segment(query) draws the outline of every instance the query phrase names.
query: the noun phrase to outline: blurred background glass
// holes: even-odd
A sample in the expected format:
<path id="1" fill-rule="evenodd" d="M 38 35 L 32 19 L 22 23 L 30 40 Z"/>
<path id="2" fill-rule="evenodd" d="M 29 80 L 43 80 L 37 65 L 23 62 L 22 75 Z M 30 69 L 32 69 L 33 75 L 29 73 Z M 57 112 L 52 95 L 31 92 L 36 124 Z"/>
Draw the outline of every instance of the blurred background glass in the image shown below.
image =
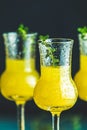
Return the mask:
<path id="1" fill-rule="evenodd" d="M 37 71 L 36 70 L 36 45 L 37 33 L 26 34 L 22 36 L 19 35 L 15 32 L 10 32 L 8 33 L 4 33 L 3 35 L 5 48 L 6 54 L 6 68 L 2 75 L 1 76 L 1 94 L 7 99 L 15 102 L 17 107 L 17 113 L 18 129 L 21 130 L 25 130 L 25 106 L 26 102 L 32 99 L 33 97 L 33 91 L 36 84 L 39 78 L 39 75 Z"/>

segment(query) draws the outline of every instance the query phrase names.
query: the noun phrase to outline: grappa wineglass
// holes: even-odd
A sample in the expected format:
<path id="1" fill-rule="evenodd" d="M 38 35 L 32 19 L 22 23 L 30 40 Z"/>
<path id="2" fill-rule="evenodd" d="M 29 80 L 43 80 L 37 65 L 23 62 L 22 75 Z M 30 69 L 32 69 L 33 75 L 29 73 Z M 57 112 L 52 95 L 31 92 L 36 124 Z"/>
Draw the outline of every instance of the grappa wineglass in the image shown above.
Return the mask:
<path id="1" fill-rule="evenodd" d="M 6 52 L 6 69 L 2 75 L 1 80 L 1 92 L 3 96 L 9 100 L 11 100 L 15 102 L 17 106 L 17 113 L 19 125 L 19 130 L 25 130 L 25 126 L 24 111 L 24 107 L 26 102 L 32 99 L 33 95 L 33 91 L 37 81 L 39 77 L 39 75 L 37 71 L 36 70 L 35 62 L 36 58 L 36 41 L 37 33 L 27 34 L 26 35 L 24 39 L 23 39 L 15 32 L 8 32 L 10 33 L 5 33 L 3 34 L 5 46 Z"/>
<path id="2" fill-rule="evenodd" d="M 87 101 L 87 32 L 84 36 L 81 34 L 78 35 L 79 44 L 80 54 L 80 66 L 79 70 L 76 74 L 74 78 L 76 85 L 78 90 L 79 98 L 85 101 Z"/>
<path id="3" fill-rule="evenodd" d="M 72 56 L 73 39 L 61 38 L 51 38 L 44 41 L 39 41 L 40 62 L 41 72 L 41 76 L 35 88 L 34 89 L 34 100 L 38 107 L 40 107 L 40 108 L 51 112 L 52 116 L 52 129 L 55 130 L 59 130 L 59 119 L 61 112 L 70 108 L 74 105 L 77 99 L 78 95 L 77 89 L 71 76 L 71 66 L 72 60 L 71 62 Z"/>

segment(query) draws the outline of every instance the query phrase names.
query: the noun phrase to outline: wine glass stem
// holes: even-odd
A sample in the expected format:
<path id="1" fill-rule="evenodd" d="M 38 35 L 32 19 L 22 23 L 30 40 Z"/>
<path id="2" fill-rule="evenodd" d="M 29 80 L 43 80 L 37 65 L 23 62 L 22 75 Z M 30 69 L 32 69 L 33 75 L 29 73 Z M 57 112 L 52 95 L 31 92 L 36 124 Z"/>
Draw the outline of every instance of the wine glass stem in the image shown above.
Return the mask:
<path id="1" fill-rule="evenodd" d="M 59 130 L 59 125 L 60 117 L 56 114 L 53 115 L 52 113 L 52 130 Z"/>
<path id="2" fill-rule="evenodd" d="M 24 104 L 20 104 L 18 105 L 17 106 L 17 113 L 18 125 L 18 130 L 25 130 L 25 122 L 24 109 Z"/>

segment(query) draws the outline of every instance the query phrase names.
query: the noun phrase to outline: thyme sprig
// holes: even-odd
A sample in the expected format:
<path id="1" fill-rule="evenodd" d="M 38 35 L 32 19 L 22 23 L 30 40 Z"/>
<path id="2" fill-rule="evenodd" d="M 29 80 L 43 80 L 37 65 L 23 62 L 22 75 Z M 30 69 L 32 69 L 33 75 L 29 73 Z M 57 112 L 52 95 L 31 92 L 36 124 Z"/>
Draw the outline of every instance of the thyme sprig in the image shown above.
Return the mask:
<path id="1" fill-rule="evenodd" d="M 45 41 L 48 39 L 49 39 L 49 35 L 45 35 L 44 37 L 44 35 L 40 35 L 39 38 L 39 39 L 41 42 L 40 43 L 46 46 L 46 49 L 47 53 L 45 58 L 49 58 L 48 57 L 50 58 L 50 62 L 53 66 L 57 66 L 59 61 L 56 55 L 56 50 L 57 52 L 56 48 L 53 48 L 51 43 L 50 45 L 50 42 Z"/>
<path id="2" fill-rule="evenodd" d="M 26 36 L 27 33 L 28 35 L 29 30 L 30 29 L 22 24 L 20 24 L 17 30 L 18 35 L 23 39 L 21 40 L 25 40 Z"/>
<path id="3" fill-rule="evenodd" d="M 77 30 L 81 35 L 81 36 L 83 39 L 86 35 L 87 37 L 87 26 L 83 26 L 85 27 L 78 27 Z"/>
<path id="4" fill-rule="evenodd" d="M 47 50 L 48 50 L 48 52 L 47 57 L 49 54 L 49 56 L 51 60 L 52 65 L 54 66 L 58 65 L 59 60 L 58 59 L 56 55 L 55 54 L 57 50 L 55 49 L 57 48 L 52 48 L 50 45 Z"/>
<path id="5" fill-rule="evenodd" d="M 44 41 L 49 38 L 49 35 L 40 35 L 39 38 L 40 41 Z"/>

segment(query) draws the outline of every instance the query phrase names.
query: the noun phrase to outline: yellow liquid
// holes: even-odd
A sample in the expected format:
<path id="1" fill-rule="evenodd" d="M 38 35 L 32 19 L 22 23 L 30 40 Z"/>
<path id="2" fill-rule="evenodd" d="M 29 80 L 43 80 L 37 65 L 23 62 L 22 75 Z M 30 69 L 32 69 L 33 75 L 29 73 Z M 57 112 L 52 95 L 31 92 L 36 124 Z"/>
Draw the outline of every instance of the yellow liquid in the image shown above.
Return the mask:
<path id="1" fill-rule="evenodd" d="M 52 113 L 56 113 L 56 114 L 60 113 L 64 110 L 71 108 L 75 103 L 77 98 L 77 91 L 76 87 L 69 74 L 69 67 L 67 66 L 65 67 L 41 67 L 41 75 L 42 73 L 41 77 L 38 82 L 34 90 L 34 99 L 36 104 L 41 108 L 45 110 L 51 111 Z"/>
<path id="2" fill-rule="evenodd" d="M 86 101 L 87 101 L 87 56 L 83 55 L 81 55 L 80 58 L 80 69 L 77 74 L 76 74 L 74 79 L 78 90 L 79 96 L 80 98 Z"/>
<path id="3" fill-rule="evenodd" d="M 32 58 L 30 61 L 26 61 L 26 65 L 24 60 L 10 60 L 8 59 L 6 64 L 7 66 L 6 70 L 3 74 L 1 78 L 1 92 L 3 96 L 10 100 L 14 100 L 17 104 L 22 104 L 26 102 L 26 101 L 31 99 L 33 96 L 33 91 L 39 77 L 38 73 L 34 70 L 36 69 L 31 70 L 30 71 L 29 66 L 32 66 L 33 69 L 34 60 Z"/>

